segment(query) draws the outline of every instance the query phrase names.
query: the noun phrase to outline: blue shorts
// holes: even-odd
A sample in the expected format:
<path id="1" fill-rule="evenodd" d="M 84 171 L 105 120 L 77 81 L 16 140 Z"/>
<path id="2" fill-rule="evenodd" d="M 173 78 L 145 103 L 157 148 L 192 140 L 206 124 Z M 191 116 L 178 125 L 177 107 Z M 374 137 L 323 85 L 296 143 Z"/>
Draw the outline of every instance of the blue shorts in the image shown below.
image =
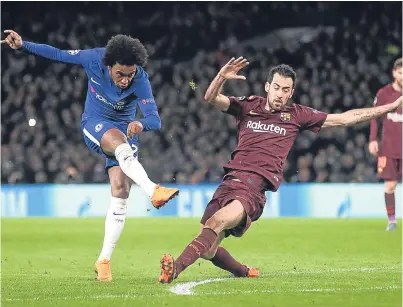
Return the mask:
<path id="1" fill-rule="evenodd" d="M 81 129 L 83 133 L 84 139 L 87 146 L 90 150 L 102 156 L 106 159 L 106 163 L 105 170 L 113 166 L 119 166 L 118 161 L 113 157 L 108 155 L 103 152 L 100 145 L 102 137 L 107 130 L 113 129 L 117 129 L 123 132 L 125 136 L 127 133 L 128 123 L 119 123 L 101 119 L 92 118 L 88 118 L 81 121 Z M 137 136 L 131 139 L 127 138 L 129 143 L 133 150 L 135 156 L 137 159 L 138 155 L 139 145 Z"/>

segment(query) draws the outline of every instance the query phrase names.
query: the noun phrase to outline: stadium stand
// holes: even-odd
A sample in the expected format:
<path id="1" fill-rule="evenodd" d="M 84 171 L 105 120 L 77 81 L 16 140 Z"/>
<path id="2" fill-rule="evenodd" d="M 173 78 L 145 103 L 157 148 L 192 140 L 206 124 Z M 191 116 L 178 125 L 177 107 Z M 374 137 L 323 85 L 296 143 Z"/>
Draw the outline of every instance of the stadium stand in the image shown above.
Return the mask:
<path id="1" fill-rule="evenodd" d="M 246 56 L 252 61 L 245 73 L 247 81 L 228 82 L 224 92 L 239 96 L 254 94 L 264 95 L 264 85 L 269 67 L 281 63 L 288 63 L 296 69 L 298 77 L 294 101 L 328 112 L 340 112 L 353 108 L 370 106 L 378 89 L 390 81 L 391 64 L 401 50 L 401 3 L 362 3 L 348 4 L 328 2 L 324 3 L 242 3 L 238 2 L 178 3 L 163 3 L 156 12 L 152 3 L 102 3 L 96 9 L 91 2 L 75 3 L 60 3 L 26 4 L 23 8 L 30 11 L 31 20 L 21 20 L 14 18 L 21 8 L 15 2 L 3 3 L 3 25 L 16 30 L 26 40 L 44 43 L 63 49 L 82 49 L 103 46 L 111 35 L 125 33 L 141 39 L 149 50 L 151 58 L 147 66 L 163 125 L 162 130 L 156 133 L 145 133 L 140 136 L 140 159 L 153 181 L 185 183 L 219 182 L 223 173 L 222 165 L 227 161 L 236 144 L 236 132 L 234 119 L 215 110 L 203 101 L 204 90 L 221 65 L 233 54 Z M 87 84 L 85 72 L 78 66 L 56 63 L 3 48 L 1 57 L 2 63 L 1 183 L 99 183 L 109 181 L 104 172 L 104 160 L 86 149 L 79 126 Z M 298 140 L 289 156 L 285 172 L 285 182 L 375 182 L 375 160 L 367 153 L 368 123 L 351 128 L 334 129 L 321 132 L 318 137 L 305 132 Z M 278 35 L 302 28 L 307 35 L 302 35 L 297 39 Z M 34 128 L 27 125 L 30 118 L 37 119 Z M 193 80 L 198 88 L 194 90 L 188 85 Z M 267 16 L 258 12 L 267 11 Z"/>

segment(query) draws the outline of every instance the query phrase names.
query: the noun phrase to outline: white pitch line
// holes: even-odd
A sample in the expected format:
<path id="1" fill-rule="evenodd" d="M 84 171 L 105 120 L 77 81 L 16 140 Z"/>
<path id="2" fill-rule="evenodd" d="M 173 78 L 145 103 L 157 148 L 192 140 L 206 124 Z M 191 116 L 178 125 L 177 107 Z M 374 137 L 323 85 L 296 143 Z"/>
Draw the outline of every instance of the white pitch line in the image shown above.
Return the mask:
<path id="1" fill-rule="evenodd" d="M 232 279 L 230 278 L 215 278 L 213 279 L 209 279 L 197 282 L 195 281 L 184 283 L 180 283 L 176 285 L 169 288 L 169 291 L 175 294 L 180 295 L 194 295 L 192 289 L 196 287 L 197 286 L 213 282 L 215 282 Z"/>
<path id="2" fill-rule="evenodd" d="M 346 291 L 346 289 L 339 288 L 321 289 L 301 289 L 286 291 L 288 290 L 258 290 L 260 289 L 241 291 L 219 292 L 205 292 L 198 294 L 192 291 L 196 286 L 213 282 L 229 280 L 234 278 L 214 278 L 201 281 L 194 281 L 185 283 L 181 283 L 169 288 L 169 291 L 178 295 L 227 295 L 236 294 L 259 293 L 290 293 L 313 292 L 329 292 Z M 37 301 L 60 300 L 85 300 L 91 299 L 95 300 L 108 299 L 129 299 L 141 297 L 164 297 L 164 294 L 149 294 L 151 295 L 137 294 L 111 294 L 91 296 L 61 297 L 53 297 L 49 296 L 45 297 L 23 298 L 1 298 L 5 301 Z M 355 268 L 346 268 L 323 270 L 301 271 L 287 271 L 283 272 L 279 271 L 264 274 L 264 276 L 278 276 L 300 274 L 317 274 L 330 273 L 353 272 L 364 272 L 368 273 L 376 271 L 382 271 L 397 270 L 401 271 L 402 267 L 400 266 L 391 266 L 389 267 Z M 349 291 L 362 291 L 369 290 L 378 291 L 402 289 L 402 286 L 395 286 L 349 289 Z M 170 290 L 174 288 L 177 293 Z M 82 277 L 88 278 L 88 275 Z M 120 279 L 129 279 L 124 277 Z"/>
<path id="3" fill-rule="evenodd" d="M 269 290 L 263 290 L 255 289 L 257 290 L 237 291 L 215 292 L 205 292 L 198 294 L 194 295 L 226 295 L 243 294 L 262 293 L 296 293 L 319 292 L 350 292 L 373 291 L 382 291 L 402 289 L 402 287 L 394 285 L 392 286 L 379 286 L 375 287 L 353 288 L 348 289 L 344 288 L 320 288 L 306 289 L 284 290 L 275 289 Z"/>
<path id="4" fill-rule="evenodd" d="M 338 273 L 345 272 L 369 272 L 386 270 L 390 270 L 401 269 L 401 267 L 393 266 L 394 267 L 362 268 L 349 268 L 333 269 L 323 270 L 301 271 L 291 271 L 281 272 L 281 271 L 262 274 L 264 276 L 279 276 L 288 275 L 311 274 Z M 199 281 L 193 281 L 185 283 L 180 283 L 176 285 L 169 288 L 168 290 L 173 293 L 179 295 L 193 295 L 195 294 L 193 290 L 197 286 L 209 283 L 222 281 L 231 279 L 233 278 L 216 278 L 214 279 L 210 279 Z M 271 291 L 276 292 L 276 290 L 268 290 L 268 293 L 271 293 Z M 242 291 L 241 293 L 248 293 L 248 291 Z M 323 293 L 327 289 L 322 289 L 321 289 Z M 211 293 L 204 293 L 204 295 L 208 295 Z M 249 293 L 254 293 L 255 289 Z M 260 293 L 260 290 L 255 290 L 257 291 Z M 233 292 L 235 293 L 239 293 L 241 292 Z"/>

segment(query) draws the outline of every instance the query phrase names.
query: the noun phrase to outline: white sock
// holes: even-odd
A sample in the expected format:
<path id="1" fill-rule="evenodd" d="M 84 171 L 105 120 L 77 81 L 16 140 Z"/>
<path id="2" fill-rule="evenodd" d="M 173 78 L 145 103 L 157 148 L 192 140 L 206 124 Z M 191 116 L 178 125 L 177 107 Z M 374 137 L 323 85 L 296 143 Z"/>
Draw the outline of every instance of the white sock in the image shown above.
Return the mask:
<path id="1" fill-rule="evenodd" d="M 116 148 L 115 152 L 115 156 L 118 161 L 121 168 L 124 173 L 138 185 L 145 190 L 145 191 L 151 198 L 153 194 L 156 184 L 149 179 L 147 174 L 143 167 L 139 162 L 133 155 L 133 151 L 129 144 L 123 143 Z"/>
<path id="2" fill-rule="evenodd" d="M 126 217 L 127 213 L 127 199 L 116 198 L 112 196 L 110 206 L 106 216 L 105 223 L 105 232 L 103 246 L 102 250 L 99 256 L 98 260 L 105 259 L 110 260 L 113 251 L 124 227 Z"/>

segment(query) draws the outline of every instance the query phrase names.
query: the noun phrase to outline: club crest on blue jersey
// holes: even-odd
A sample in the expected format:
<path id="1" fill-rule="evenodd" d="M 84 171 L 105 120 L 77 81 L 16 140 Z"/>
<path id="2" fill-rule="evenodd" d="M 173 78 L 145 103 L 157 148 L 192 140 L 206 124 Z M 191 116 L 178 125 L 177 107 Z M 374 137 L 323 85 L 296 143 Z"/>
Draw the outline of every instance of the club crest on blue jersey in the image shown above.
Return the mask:
<path id="1" fill-rule="evenodd" d="M 142 99 L 142 103 L 145 104 L 146 104 L 153 101 L 151 98 L 147 98 L 149 99 Z"/>
<path id="2" fill-rule="evenodd" d="M 281 114 L 280 112 L 280 119 L 285 122 L 288 121 L 292 120 L 291 119 L 291 115 L 290 113 L 286 113 L 282 112 Z"/>
<path id="3" fill-rule="evenodd" d="M 68 50 L 67 52 L 71 55 L 76 55 L 81 51 L 79 50 Z"/>
<path id="4" fill-rule="evenodd" d="M 103 128 L 103 124 L 97 124 L 95 128 L 95 131 L 98 132 Z"/>

